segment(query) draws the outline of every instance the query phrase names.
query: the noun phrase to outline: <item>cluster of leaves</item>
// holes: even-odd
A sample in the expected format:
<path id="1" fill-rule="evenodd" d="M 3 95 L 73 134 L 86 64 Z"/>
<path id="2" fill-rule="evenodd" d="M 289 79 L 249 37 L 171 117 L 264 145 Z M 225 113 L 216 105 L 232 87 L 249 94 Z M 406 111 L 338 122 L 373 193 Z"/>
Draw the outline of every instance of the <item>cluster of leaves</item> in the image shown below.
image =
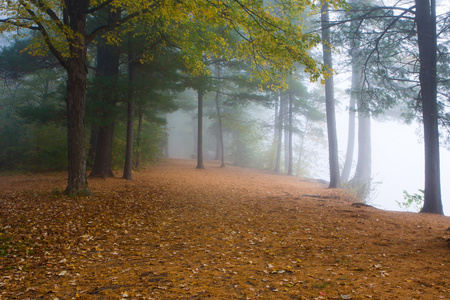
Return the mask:
<path id="1" fill-rule="evenodd" d="M 396 201 L 399 206 L 399 207 L 408 209 L 412 208 L 416 211 L 420 211 L 423 206 L 424 198 L 424 192 L 426 192 L 422 189 L 419 189 L 419 193 L 411 194 L 409 194 L 405 189 L 403 192 L 403 196 L 404 200 L 403 202 L 397 201 Z"/>

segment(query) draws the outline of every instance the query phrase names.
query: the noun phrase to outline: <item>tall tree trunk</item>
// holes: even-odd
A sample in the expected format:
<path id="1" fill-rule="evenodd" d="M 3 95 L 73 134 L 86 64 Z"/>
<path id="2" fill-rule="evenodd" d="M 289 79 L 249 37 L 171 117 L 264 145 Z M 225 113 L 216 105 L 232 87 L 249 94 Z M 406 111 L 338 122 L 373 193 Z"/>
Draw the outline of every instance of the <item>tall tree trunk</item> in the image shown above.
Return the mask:
<path id="1" fill-rule="evenodd" d="M 133 180 L 132 175 L 133 148 L 133 144 L 134 110 L 134 101 L 131 97 L 128 102 L 127 107 L 127 132 L 126 141 L 125 160 L 123 176 L 123 178 L 129 180 Z"/>
<path id="2" fill-rule="evenodd" d="M 204 169 L 203 160 L 203 138 L 202 134 L 203 130 L 203 92 L 202 88 L 198 88 L 198 121 L 197 148 L 197 169 Z"/>
<path id="3" fill-rule="evenodd" d="M 135 169 L 137 169 L 140 167 L 141 153 L 141 143 L 142 127 L 142 123 L 143 119 L 142 110 L 140 105 L 138 105 L 138 125 L 136 141 L 136 156 Z"/>
<path id="4" fill-rule="evenodd" d="M 136 67 L 138 63 L 135 59 L 134 53 L 129 48 L 128 61 L 128 65 L 129 87 L 128 92 L 127 115 L 127 130 L 126 141 L 125 158 L 124 169 L 122 178 L 129 180 L 132 180 L 133 144 L 134 117 L 134 88 L 133 83 L 135 76 Z"/>
<path id="5" fill-rule="evenodd" d="M 85 41 L 86 31 L 86 12 L 90 1 L 84 0 L 82 1 L 69 1 L 68 14 L 71 30 L 76 33 L 70 40 L 69 45 L 69 51 L 71 56 L 64 65 L 68 75 L 66 93 L 68 141 L 68 184 L 65 190 L 65 194 L 75 195 L 92 194 L 87 184 L 86 175 L 85 130 L 84 125 L 86 90 L 87 69 L 85 64 L 87 48 Z"/>
<path id="6" fill-rule="evenodd" d="M 329 155 L 330 179 L 329 188 L 340 188 L 340 178 L 338 154 L 338 145 L 336 127 L 335 105 L 334 94 L 334 88 L 332 70 L 332 57 L 330 43 L 330 27 L 329 22 L 328 1 L 322 0 L 321 15 L 323 55 L 324 63 L 329 69 L 330 73 L 329 77 L 325 81 L 326 110 L 327 126 L 328 135 Z"/>
<path id="7" fill-rule="evenodd" d="M 289 131 L 289 95 L 288 93 L 284 93 L 284 98 L 282 102 L 284 114 L 283 115 L 283 121 L 284 149 L 284 168 L 283 172 L 287 174 L 289 167 L 289 147 L 290 143 L 289 136 L 290 138 Z"/>
<path id="8" fill-rule="evenodd" d="M 102 103 L 102 107 L 97 116 L 100 120 L 96 150 L 93 167 L 89 177 L 100 177 L 105 178 L 114 176 L 112 172 L 112 151 L 114 131 L 115 108 L 117 99 L 115 88 L 117 85 L 119 70 L 119 61 L 120 53 L 117 46 L 108 44 L 106 39 L 101 39 L 97 48 L 97 56 L 96 79 L 102 89 L 101 94 L 101 99 L 97 100 Z M 111 25 L 120 19 L 121 13 L 116 11 L 113 12 L 109 6 L 104 14 L 107 18 L 107 25 Z"/>
<path id="9" fill-rule="evenodd" d="M 216 153 L 216 159 L 217 157 L 217 152 L 219 152 L 220 153 L 221 165 L 220 167 L 225 167 L 224 152 L 223 134 L 222 121 L 222 116 L 220 111 L 219 100 L 219 92 L 217 92 L 215 102 L 216 100 L 216 106 L 218 117 L 218 147 Z"/>
<path id="10" fill-rule="evenodd" d="M 288 175 L 293 175 L 293 98 L 292 91 L 293 90 L 289 89 L 289 103 L 288 124 L 289 135 L 288 156 L 288 167 L 287 171 Z"/>
<path id="11" fill-rule="evenodd" d="M 420 73 L 419 77 L 421 90 L 420 95 L 423 113 L 424 138 L 425 156 L 425 182 L 424 205 L 421 212 L 443 214 L 443 209 L 441 197 L 440 176 L 439 132 L 438 125 L 437 92 L 436 64 L 437 60 L 436 12 L 435 1 L 421 0 L 415 0 L 416 8 L 416 18 L 418 38 L 420 69 Z"/>
<path id="12" fill-rule="evenodd" d="M 341 182 L 344 183 L 348 181 L 350 177 L 350 173 L 352 168 L 353 162 L 355 138 L 355 133 L 356 97 L 357 97 L 355 89 L 361 85 L 356 82 L 361 81 L 359 76 L 358 78 L 356 74 L 362 75 L 353 68 L 352 69 L 352 86 L 351 90 L 349 107 L 348 128 L 348 136 L 347 145 L 346 156 L 341 176 Z"/>
<path id="13" fill-rule="evenodd" d="M 277 145 L 276 160 L 275 165 L 274 172 L 279 173 L 280 173 L 281 160 L 282 144 L 283 121 L 283 116 L 284 114 L 283 109 L 283 105 L 281 104 L 282 100 L 281 99 L 281 95 L 278 96 L 280 104 L 279 107 L 278 117 L 275 127 L 276 125 L 277 135 Z"/>

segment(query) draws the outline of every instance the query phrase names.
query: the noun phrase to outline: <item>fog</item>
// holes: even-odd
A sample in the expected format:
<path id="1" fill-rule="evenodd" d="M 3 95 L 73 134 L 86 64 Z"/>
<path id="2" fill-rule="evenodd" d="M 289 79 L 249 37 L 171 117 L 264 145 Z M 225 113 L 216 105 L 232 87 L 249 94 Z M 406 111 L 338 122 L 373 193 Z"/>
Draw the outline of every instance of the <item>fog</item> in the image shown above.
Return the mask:
<path id="1" fill-rule="evenodd" d="M 400 120 L 393 120 L 382 121 L 372 118 L 372 167 L 373 189 L 368 202 L 372 205 L 381 209 L 400 211 L 407 210 L 398 206 L 397 201 L 403 202 L 403 191 L 406 190 L 410 194 L 415 194 L 424 188 L 424 153 L 421 129 L 421 124 L 413 123 L 409 125 Z M 169 156 L 173 158 L 195 158 L 196 128 L 196 111 L 190 113 L 179 111 L 168 116 L 169 141 Z M 450 182 L 450 152 L 446 149 L 441 147 L 441 175 L 442 197 L 445 215 L 450 215 L 450 186 L 446 183 Z M 344 160 L 347 142 L 348 113 L 345 107 L 345 103 L 341 103 L 337 110 L 337 120 L 340 160 Z M 327 149 L 317 147 L 315 156 L 316 162 L 310 165 L 309 174 L 316 178 L 328 180 L 329 178 L 327 155 Z M 212 122 L 209 118 L 204 117 L 204 159 L 214 159 L 216 141 L 208 129 Z M 263 110 L 263 115 L 260 110 L 257 116 L 267 120 L 273 119 L 273 113 L 269 110 Z M 356 141 L 353 168 L 356 168 L 357 152 L 357 139 Z M 412 207 L 409 211 L 415 211 Z"/>
<path id="2" fill-rule="evenodd" d="M 405 190 L 410 194 L 420 193 L 418 190 L 424 188 L 424 148 L 420 125 L 416 123 L 410 125 L 404 124 L 401 120 L 395 121 L 377 121 L 372 119 L 372 174 L 374 185 L 374 190 L 369 201 L 375 206 L 383 209 L 392 210 L 405 210 L 400 208 L 396 201 L 403 201 L 403 190 Z M 450 170 L 450 154 L 448 150 L 441 147 L 441 177 L 442 199 L 445 215 L 450 215 L 450 186 L 448 186 Z M 346 141 L 346 115 L 342 113 L 338 115 L 338 128 L 340 152 L 345 151 Z"/>

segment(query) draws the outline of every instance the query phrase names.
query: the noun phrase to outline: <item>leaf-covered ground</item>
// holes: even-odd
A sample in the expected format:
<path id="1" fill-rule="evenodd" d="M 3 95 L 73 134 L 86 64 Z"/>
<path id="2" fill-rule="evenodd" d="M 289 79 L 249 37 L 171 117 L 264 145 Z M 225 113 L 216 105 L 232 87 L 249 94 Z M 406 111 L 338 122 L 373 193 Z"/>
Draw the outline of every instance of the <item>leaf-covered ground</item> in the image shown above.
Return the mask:
<path id="1" fill-rule="evenodd" d="M 352 204 L 352 198 L 343 191 L 326 189 L 318 183 L 291 177 L 230 167 L 220 168 L 214 163 L 206 164 L 206 170 L 196 170 L 194 161 L 170 160 L 134 174 L 133 182 L 117 178 L 88 180 L 95 196 L 69 199 L 61 194 L 66 182 L 66 174 L 17 175 L 0 177 L 0 299 L 305 299 L 450 299 L 450 249 L 448 245 L 450 218 L 433 215 L 381 211 L 375 208 Z"/>

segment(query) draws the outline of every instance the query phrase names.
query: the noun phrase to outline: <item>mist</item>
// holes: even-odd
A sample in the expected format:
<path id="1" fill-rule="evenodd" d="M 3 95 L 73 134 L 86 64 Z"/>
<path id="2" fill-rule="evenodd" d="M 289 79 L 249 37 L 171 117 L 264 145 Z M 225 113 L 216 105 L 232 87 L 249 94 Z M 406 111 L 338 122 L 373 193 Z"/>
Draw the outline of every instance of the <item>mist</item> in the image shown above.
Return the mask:
<path id="1" fill-rule="evenodd" d="M 419 190 L 424 188 L 424 152 L 421 129 L 421 124 L 416 123 L 406 124 L 402 119 L 388 120 L 373 118 L 371 130 L 372 138 L 372 189 L 367 201 L 371 205 L 384 210 L 407 211 L 396 202 L 404 202 L 403 191 L 407 191 L 410 194 L 420 194 Z M 178 111 L 168 115 L 169 157 L 173 158 L 196 159 L 196 131 L 197 115 L 195 110 L 190 112 Z M 299 151 L 299 146 L 301 137 L 297 135 L 293 137 L 297 152 L 293 155 L 297 158 L 296 165 L 302 165 L 307 169 L 300 173 L 297 168 L 295 173 L 301 177 L 305 176 L 318 179 L 329 180 L 328 162 L 326 143 L 322 134 L 309 139 Z M 441 147 L 441 179 L 442 199 L 445 215 L 450 215 L 450 187 L 444 183 L 449 182 L 450 167 L 450 152 L 446 149 Z M 337 109 L 337 125 L 339 144 L 339 154 L 341 165 L 344 160 L 347 142 L 348 112 L 343 99 Z M 215 121 L 210 118 L 204 117 L 204 160 L 211 160 L 215 158 L 216 140 L 211 132 L 210 128 Z M 273 110 L 255 106 L 247 112 L 263 124 L 269 124 L 274 117 Z M 264 151 L 270 152 L 271 129 L 264 130 L 267 139 L 259 141 Z M 226 154 L 231 150 L 224 150 L 228 166 L 234 162 Z M 308 162 L 298 160 L 301 155 L 306 155 L 310 158 Z M 355 147 L 353 170 L 355 169 L 357 157 L 357 147 Z M 225 139 L 225 149 L 229 148 L 230 139 Z M 271 163 L 265 162 L 265 169 L 270 170 Z M 319 123 L 325 131 L 325 122 Z M 408 210 L 414 212 L 413 207 Z"/>

